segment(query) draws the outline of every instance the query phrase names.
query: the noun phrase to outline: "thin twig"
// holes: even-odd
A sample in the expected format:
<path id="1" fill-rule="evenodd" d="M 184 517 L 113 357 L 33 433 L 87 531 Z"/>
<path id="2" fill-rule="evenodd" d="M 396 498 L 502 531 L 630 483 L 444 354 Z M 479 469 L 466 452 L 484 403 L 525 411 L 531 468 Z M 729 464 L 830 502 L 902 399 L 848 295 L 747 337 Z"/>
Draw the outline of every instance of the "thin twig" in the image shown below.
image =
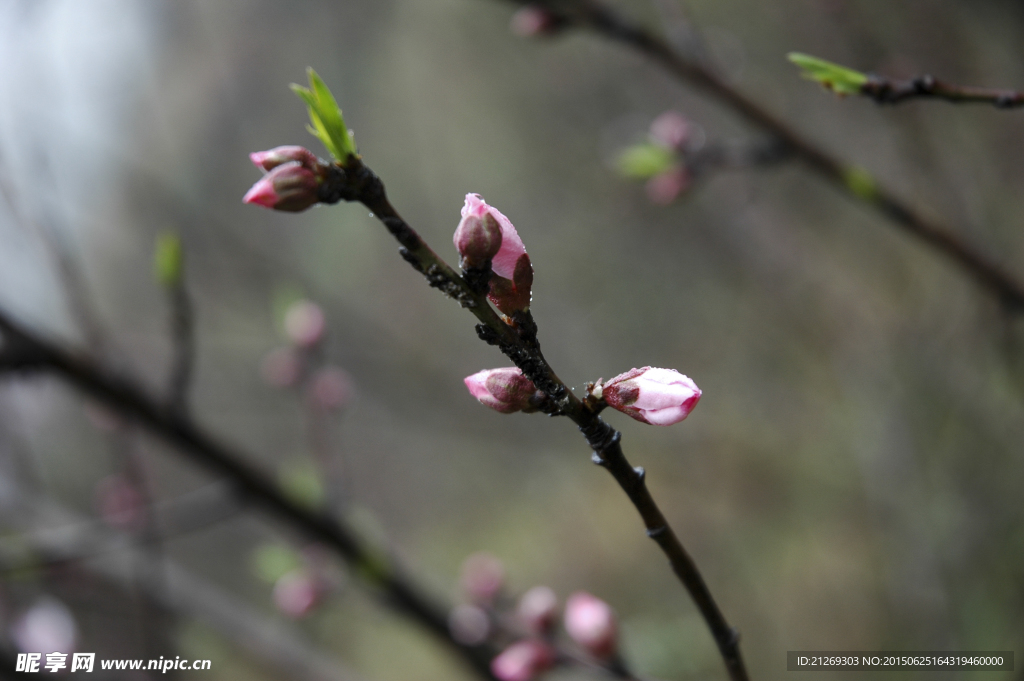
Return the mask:
<path id="1" fill-rule="evenodd" d="M 872 206 L 896 224 L 946 256 L 1010 309 L 1024 313 L 1024 284 L 1006 270 L 986 251 L 945 225 L 921 214 L 861 169 L 840 160 L 826 151 L 702 64 L 681 55 L 663 40 L 637 24 L 630 22 L 596 0 L 507 0 L 517 4 L 532 4 L 546 8 L 568 24 L 589 29 L 609 39 L 623 44 L 645 55 L 666 69 L 681 81 L 699 89 L 730 108 L 749 122 L 771 134 L 791 149 L 794 156 L 815 172 L 852 196 Z"/>
<path id="2" fill-rule="evenodd" d="M 194 307 L 182 276 L 176 283 L 168 287 L 167 292 L 171 308 L 171 336 L 173 347 L 173 361 L 170 377 L 168 395 L 171 406 L 185 414 L 188 408 L 188 395 L 194 368 L 196 348 L 194 326 Z"/>
<path id="3" fill-rule="evenodd" d="M 489 662 L 495 653 L 488 646 L 469 646 L 454 641 L 448 631 L 446 612 L 380 551 L 365 543 L 341 520 L 306 509 L 284 496 L 274 484 L 243 462 L 248 458 L 211 436 L 185 415 L 167 406 L 138 386 L 134 379 L 108 370 L 69 350 L 28 330 L 0 308 L 0 330 L 4 343 L 0 348 L 0 371 L 41 372 L 53 373 L 114 410 L 131 417 L 200 466 L 229 480 L 241 496 L 258 505 L 302 532 L 332 548 L 378 589 L 390 604 L 449 646 L 483 677 L 490 678 Z"/>
<path id="4" fill-rule="evenodd" d="M 387 198 L 384 186 L 380 179 L 358 159 L 351 157 L 345 167 L 332 165 L 320 191 L 322 201 L 329 203 L 345 200 L 363 203 L 401 244 L 400 253 L 407 262 L 426 277 L 430 286 L 437 288 L 474 314 L 480 322 L 476 328 L 480 339 L 499 348 L 554 404 L 553 414 L 566 416 L 578 426 L 594 453 L 593 460 L 608 470 L 625 492 L 641 516 L 649 535 L 668 558 L 674 572 L 693 599 L 711 631 L 733 681 L 744 681 L 748 678 L 738 646 L 739 634 L 728 624 L 695 564 L 669 525 L 646 486 L 644 471 L 629 464 L 620 446 L 621 434 L 606 423 L 589 406 L 574 395 L 543 358 L 537 338 L 537 327 L 529 313 L 515 313 L 507 324 L 488 303 L 485 294 L 478 290 L 440 258 L 398 214 Z"/>
<path id="5" fill-rule="evenodd" d="M 929 75 L 924 75 L 905 80 L 892 79 L 872 74 L 861 88 L 861 93 L 881 104 L 897 104 L 912 99 L 937 99 L 955 103 L 978 103 L 989 104 L 1001 109 L 1010 109 L 1024 106 L 1024 93 L 1012 90 L 983 88 L 971 86 L 959 86 L 940 81 Z"/>

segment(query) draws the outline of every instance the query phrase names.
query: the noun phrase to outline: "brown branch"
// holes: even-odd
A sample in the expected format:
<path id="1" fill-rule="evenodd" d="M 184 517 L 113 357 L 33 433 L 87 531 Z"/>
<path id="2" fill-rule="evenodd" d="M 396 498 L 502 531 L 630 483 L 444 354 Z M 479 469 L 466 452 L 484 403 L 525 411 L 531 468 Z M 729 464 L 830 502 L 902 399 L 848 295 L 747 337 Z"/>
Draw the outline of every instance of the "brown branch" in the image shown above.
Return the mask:
<path id="1" fill-rule="evenodd" d="M 1024 106 L 1024 93 L 1005 89 L 993 89 L 968 86 L 959 86 L 940 81 L 929 75 L 918 76 L 907 80 L 892 79 L 872 74 L 861 88 L 861 93 L 880 104 L 897 104 L 912 99 L 937 99 L 955 103 L 978 103 L 989 104 L 1001 109 L 1010 109 Z"/>
<path id="2" fill-rule="evenodd" d="M 472 272 L 460 275 L 439 257 L 399 215 L 387 198 L 383 182 L 356 157 L 350 157 L 345 167 L 332 165 L 320 190 L 321 201 L 332 203 L 341 200 L 360 202 L 370 210 L 399 242 L 401 256 L 427 278 L 429 285 L 444 292 L 478 317 L 477 333 L 482 340 L 498 347 L 549 399 L 549 415 L 565 415 L 578 426 L 594 452 L 593 460 L 607 470 L 624 490 L 643 520 L 648 536 L 655 541 L 666 556 L 679 580 L 691 595 L 717 643 L 732 680 L 745 681 L 747 676 L 738 645 L 739 635 L 726 621 L 694 562 L 669 525 L 647 488 L 643 468 L 633 468 L 620 447 L 621 434 L 604 422 L 592 407 L 575 396 L 554 372 L 542 355 L 537 337 L 537 328 L 529 312 L 514 314 L 507 324 L 492 308 L 479 286 L 474 286 Z"/>
<path id="3" fill-rule="evenodd" d="M 468 646 L 457 642 L 450 636 L 445 610 L 428 597 L 423 590 L 376 549 L 365 543 L 341 520 L 303 508 L 285 497 L 275 485 L 243 462 L 248 458 L 212 437 L 179 411 L 150 395 L 132 379 L 104 368 L 25 328 L 0 308 L 0 372 L 45 372 L 54 374 L 111 408 L 132 418 L 194 462 L 209 471 L 227 478 L 242 497 L 260 506 L 298 530 L 333 549 L 377 588 L 391 605 L 451 648 L 481 676 L 492 679 L 488 663 L 495 653 L 486 646 Z"/>
<path id="4" fill-rule="evenodd" d="M 943 254 L 1007 307 L 1024 313 L 1024 284 L 1011 274 L 986 251 L 945 225 L 921 214 L 861 170 L 842 161 L 811 141 L 701 63 L 679 53 L 661 38 L 620 16 L 596 0 L 507 0 L 516 4 L 542 7 L 553 13 L 565 24 L 589 29 L 613 41 L 621 43 L 653 60 L 683 82 L 697 88 L 726 106 L 757 127 L 767 132 L 791 149 L 793 155 L 813 171 L 854 197 L 872 206 L 904 230 Z"/>

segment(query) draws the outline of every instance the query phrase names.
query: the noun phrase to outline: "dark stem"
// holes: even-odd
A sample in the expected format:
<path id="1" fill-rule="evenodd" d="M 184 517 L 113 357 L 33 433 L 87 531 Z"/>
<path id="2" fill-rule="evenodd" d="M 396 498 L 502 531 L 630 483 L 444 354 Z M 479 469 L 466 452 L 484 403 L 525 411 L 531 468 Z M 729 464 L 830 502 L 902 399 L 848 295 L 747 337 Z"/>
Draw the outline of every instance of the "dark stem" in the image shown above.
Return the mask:
<path id="1" fill-rule="evenodd" d="M 173 349 L 173 357 L 169 383 L 168 398 L 170 406 L 184 414 L 188 408 L 188 394 L 194 369 L 196 348 L 195 344 L 194 313 L 192 302 L 182 276 L 177 281 L 167 289 L 171 311 L 171 337 Z"/>
<path id="2" fill-rule="evenodd" d="M 243 462 L 248 458 L 212 437 L 179 411 L 169 407 L 140 388 L 132 379 L 103 368 L 24 328 L 0 309 L 0 332 L 4 341 L 0 348 L 0 372 L 49 372 L 61 377 L 91 397 L 136 421 L 206 470 L 228 479 L 241 497 L 261 507 L 296 529 L 333 549 L 353 567 L 354 572 L 367 578 L 393 607 L 420 625 L 459 654 L 481 677 L 492 678 L 488 663 L 495 653 L 487 647 L 463 645 L 450 638 L 445 611 L 380 551 L 366 544 L 341 520 L 303 508 L 285 497 L 274 484 Z"/>
<path id="3" fill-rule="evenodd" d="M 517 4 L 531 4 L 545 7 L 570 24 L 586 28 L 640 52 L 659 64 L 681 81 L 697 88 L 724 104 L 751 123 L 774 136 L 810 169 L 851 195 L 873 206 L 896 224 L 945 255 L 1011 310 L 1024 313 L 1024 284 L 1008 272 L 984 250 L 941 223 L 924 216 L 902 201 L 890 190 L 879 185 L 868 176 L 869 184 L 851 181 L 851 175 L 864 173 L 831 155 L 702 64 L 676 52 L 668 43 L 636 24 L 630 22 L 595 0 L 509 0 Z"/>
<path id="4" fill-rule="evenodd" d="M 644 483 L 643 469 L 633 469 L 620 447 L 621 435 L 576 397 L 556 375 L 542 355 L 537 337 L 537 327 L 529 312 L 515 314 L 506 322 L 492 309 L 483 293 L 474 291 L 472 286 L 437 255 L 401 217 L 387 199 L 384 185 L 376 175 L 359 160 L 351 158 L 344 169 L 334 165 L 321 194 L 339 200 L 357 201 L 369 208 L 399 242 L 402 257 L 427 278 L 429 285 L 443 291 L 473 313 L 480 322 L 476 328 L 481 339 L 499 348 L 553 402 L 556 409 L 547 413 L 566 416 L 580 428 L 597 461 L 611 473 L 638 511 L 651 537 L 667 557 L 676 575 L 695 601 L 717 644 L 733 681 L 746 681 L 747 676 L 738 645 L 738 634 L 725 620 L 694 562 L 670 527 Z"/>
<path id="5" fill-rule="evenodd" d="M 978 103 L 989 104 L 1002 109 L 1009 109 L 1024 106 L 1024 93 L 1011 90 L 982 88 L 970 86 L 957 86 L 940 81 L 929 75 L 918 76 L 907 80 L 898 80 L 870 74 L 868 82 L 861 87 L 861 93 L 880 104 L 897 104 L 912 99 L 937 99 L 955 103 Z"/>

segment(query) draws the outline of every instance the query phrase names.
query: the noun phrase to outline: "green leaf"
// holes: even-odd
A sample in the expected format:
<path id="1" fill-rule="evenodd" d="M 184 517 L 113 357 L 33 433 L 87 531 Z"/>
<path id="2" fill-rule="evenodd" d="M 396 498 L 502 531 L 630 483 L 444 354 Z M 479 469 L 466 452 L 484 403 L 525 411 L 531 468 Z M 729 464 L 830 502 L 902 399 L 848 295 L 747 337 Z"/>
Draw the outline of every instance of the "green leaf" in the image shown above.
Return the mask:
<path id="1" fill-rule="evenodd" d="M 308 74 L 310 84 L 309 88 L 296 84 L 291 84 L 291 89 L 306 103 L 311 123 L 308 130 L 320 140 L 336 160 L 345 164 L 350 157 L 356 157 L 356 148 L 345 122 L 341 111 L 334 97 L 323 81 L 313 69 L 309 67 Z"/>
<path id="2" fill-rule="evenodd" d="M 303 460 L 286 463 L 280 470 L 279 478 L 281 486 L 284 492 L 291 500 L 310 509 L 320 509 L 326 501 L 326 490 L 321 476 L 312 462 Z"/>
<path id="3" fill-rule="evenodd" d="M 659 145 L 648 143 L 642 143 L 627 148 L 619 156 L 616 162 L 619 172 L 625 176 L 631 178 L 646 179 L 662 173 L 673 167 L 676 163 L 676 155 L 670 150 Z"/>
<path id="4" fill-rule="evenodd" d="M 868 75 L 809 55 L 794 52 L 787 55 L 788 59 L 802 70 L 803 77 L 819 83 L 828 89 L 840 95 L 856 95 L 861 93 L 861 89 L 868 81 Z"/>
<path id="5" fill-rule="evenodd" d="M 177 234 L 170 232 L 165 232 L 158 236 L 154 254 L 154 276 L 161 285 L 171 287 L 178 285 L 181 281 L 183 266 L 183 251 L 181 241 Z"/>
<path id="6" fill-rule="evenodd" d="M 843 172 L 843 179 L 848 189 L 854 194 L 860 198 L 869 201 L 874 201 L 877 197 L 877 186 L 876 182 L 871 174 L 863 168 L 855 166 L 847 167 Z"/>
<path id="7" fill-rule="evenodd" d="M 301 562 L 297 553 L 289 547 L 279 544 L 262 544 L 254 553 L 252 559 L 253 569 L 257 577 L 269 583 L 274 583 L 286 574 L 299 567 Z"/>

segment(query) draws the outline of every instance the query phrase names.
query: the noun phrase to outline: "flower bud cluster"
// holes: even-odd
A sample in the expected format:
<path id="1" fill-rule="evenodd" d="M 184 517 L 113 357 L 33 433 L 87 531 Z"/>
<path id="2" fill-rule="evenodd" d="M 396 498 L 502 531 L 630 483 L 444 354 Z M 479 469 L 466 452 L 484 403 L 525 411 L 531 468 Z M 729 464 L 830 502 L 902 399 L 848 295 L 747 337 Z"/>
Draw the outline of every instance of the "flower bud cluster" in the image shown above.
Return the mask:
<path id="1" fill-rule="evenodd" d="M 259 205 L 276 210 L 290 212 L 301 212 L 319 202 L 319 188 L 325 177 L 326 166 L 311 151 L 299 146 L 281 146 L 270 150 L 251 153 L 250 158 L 254 165 L 267 173 L 243 196 L 243 202 Z"/>
<path id="2" fill-rule="evenodd" d="M 323 347 L 327 330 L 326 318 L 320 306 L 308 300 L 299 300 L 288 307 L 284 315 L 283 326 L 288 345 L 271 350 L 264 358 L 261 365 L 262 378 L 274 388 L 298 388 L 304 391 L 307 403 L 318 412 L 329 412 L 341 410 L 351 401 L 353 393 L 352 379 L 343 369 L 323 362 Z"/>
<path id="3" fill-rule="evenodd" d="M 555 666 L 560 656 L 556 648 L 559 601 L 553 590 L 546 586 L 535 586 L 521 595 L 513 610 L 503 597 L 505 572 L 501 562 L 491 554 L 479 553 L 471 556 L 464 563 L 460 580 L 461 590 L 469 602 L 456 606 L 450 614 L 449 625 L 454 639 L 468 645 L 478 645 L 494 638 L 504 638 L 510 633 L 518 632 L 519 636 L 491 661 L 491 672 L 500 681 L 531 681 Z M 571 595 L 566 602 L 562 622 L 565 634 L 582 651 L 599 663 L 610 666 L 618 663 L 618 626 L 614 611 L 607 603 L 588 593 L 580 591 Z"/>

